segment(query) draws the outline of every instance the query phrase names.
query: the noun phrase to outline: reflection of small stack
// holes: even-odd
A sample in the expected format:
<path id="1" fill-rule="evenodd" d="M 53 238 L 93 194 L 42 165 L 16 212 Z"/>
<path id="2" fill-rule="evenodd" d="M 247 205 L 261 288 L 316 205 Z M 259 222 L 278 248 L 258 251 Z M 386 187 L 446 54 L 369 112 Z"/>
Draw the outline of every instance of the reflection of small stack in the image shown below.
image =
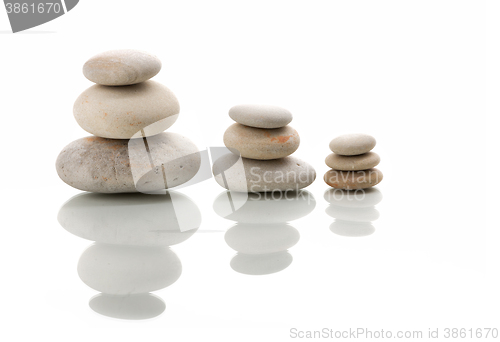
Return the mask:
<path id="1" fill-rule="evenodd" d="M 324 195 L 325 200 L 331 204 L 326 210 L 326 214 L 336 219 L 329 228 L 332 232 L 338 235 L 356 237 L 364 236 L 372 234 L 375 230 L 371 222 L 379 219 L 379 213 L 375 207 L 382 199 L 382 193 L 377 188 L 355 191 L 349 191 L 338 189 L 328 189 Z"/>
<path id="2" fill-rule="evenodd" d="M 238 222 L 225 233 L 225 242 L 238 253 L 231 260 L 231 268 L 237 272 L 250 275 L 262 275 L 280 272 L 289 266 L 293 259 L 288 250 L 299 241 L 300 235 L 296 228 L 287 223 L 304 216 L 311 212 L 315 206 L 315 200 L 308 191 L 300 191 L 297 193 L 293 192 L 288 193 L 287 198 L 274 198 L 271 193 L 259 194 L 244 194 L 224 192 L 217 197 L 214 203 L 214 210 L 219 216 Z"/>
<path id="3" fill-rule="evenodd" d="M 144 190 L 151 191 L 173 187 L 186 182 L 195 175 L 199 168 L 200 160 L 196 146 L 188 139 L 176 133 L 164 133 L 177 119 L 180 109 L 179 102 L 172 91 L 160 83 L 150 80 L 161 70 L 161 62 L 157 57 L 145 52 L 133 50 L 112 50 L 97 55 L 88 60 L 83 67 L 84 76 L 96 84 L 85 90 L 74 103 L 73 111 L 75 120 L 86 131 L 94 135 L 76 140 L 65 147 L 59 155 L 56 162 L 56 169 L 61 179 L 69 185 L 80 190 L 103 193 L 135 192 Z M 143 181 L 148 183 L 145 189 L 137 189 L 136 182 L 153 169 L 158 169 L 160 164 L 162 177 Z M 182 160 L 182 167 L 171 161 L 187 156 L 191 156 Z"/>
<path id="4" fill-rule="evenodd" d="M 378 165 L 380 161 L 380 157 L 374 152 L 369 152 L 376 146 L 376 140 L 371 136 L 364 134 L 348 134 L 337 137 L 330 142 L 330 149 L 334 152 L 326 157 L 325 163 L 333 169 L 326 172 L 324 178 L 325 182 L 332 187 L 338 189 L 352 190 L 370 188 L 377 184 L 382 180 L 383 176 L 382 172 L 374 167 Z"/>
<path id="5" fill-rule="evenodd" d="M 309 186 L 314 180 L 316 175 L 312 166 L 297 158 L 291 156 L 299 147 L 300 139 L 297 131 L 288 125 L 292 120 L 292 114 L 286 109 L 274 106 L 260 105 L 240 105 L 232 107 L 229 111 L 229 115 L 236 123 L 230 126 L 224 134 L 224 144 L 235 154 L 226 154 L 214 162 L 214 170 L 215 180 L 223 187 L 229 190 L 244 192 L 262 192 L 292 190 L 296 190 Z M 233 167 L 241 154 L 244 173 L 237 166 Z M 286 177 L 282 175 L 293 175 Z"/>

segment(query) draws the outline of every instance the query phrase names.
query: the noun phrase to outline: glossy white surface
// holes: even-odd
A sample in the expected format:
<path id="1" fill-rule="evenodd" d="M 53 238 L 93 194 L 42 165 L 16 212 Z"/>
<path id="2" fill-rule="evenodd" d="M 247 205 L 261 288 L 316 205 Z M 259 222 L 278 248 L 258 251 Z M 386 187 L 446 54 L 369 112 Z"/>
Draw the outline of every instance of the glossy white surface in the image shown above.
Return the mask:
<path id="1" fill-rule="evenodd" d="M 162 2 L 84 1 L 64 16 L 37 29 L 51 34 L 0 34 L 1 53 L 0 112 L 2 116 L 2 245 L 0 249 L 2 274 L 1 341 L 135 341 L 290 341 L 290 329 L 333 329 L 414 330 L 500 327 L 498 196 L 498 130 L 500 62 L 498 1 L 370 1 L 318 2 L 256 1 L 245 4 L 233 1 Z M 182 264 L 182 273 L 172 285 L 139 297 L 92 299 L 101 293 L 84 284 L 76 271 L 83 252 L 93 243 L 67 232 L 56 219 L 61 205 L 80 192 L 59 181 L 54 164 L 59 151 L 69 142 L 87 135 L 72 118 L 72 104 L 81 91 L 92 84 L 81 75 L 81 65 L 95 53 L 116 48 L 135 48 L 152 52 L 164 61 L 162 72 L 154 79 L 169 86 L 179 99 L 182 114 L 171 130 L 188 137 L 200 148 L 222 145 L 223 130 L 232 123 L 226 112 L 237 103 L 270 103 L 289 109 L 294 115 L 293 125 L 301 134 L 301 145 L 293 155 L 311 164 L 321 176 L 327 169 L 323 161 L 330 152 L 328 143 L 342 133 L 365 132 L 377 138 L 376 152 L 383 158 L 379 167 L 385 178 L 377 187 L 384 198 L 374 205 L 380 216 L 357 236 L 348 236 L 325 211 L 331 204 L 322 197 L 327 188 L 320 175 L 307 190 L 317 199 L 313 211 L 289 223 L 300 235 L 299 241 L 285 252 L 258 259 L 240 255 L 226 243 L 225 234 L 236 222 L 219 216 L 212 206 L 223 189 L 212 179 L 180 190 L 200 209 L 201 225 L 188 239 L 169 247 Z M 8 30 L 6 12 L 0 9 L 0 31 Z M 123 311 L 109 304 L 123 302 Z M 131 26 L 130 17 L 139 21 Z"/>

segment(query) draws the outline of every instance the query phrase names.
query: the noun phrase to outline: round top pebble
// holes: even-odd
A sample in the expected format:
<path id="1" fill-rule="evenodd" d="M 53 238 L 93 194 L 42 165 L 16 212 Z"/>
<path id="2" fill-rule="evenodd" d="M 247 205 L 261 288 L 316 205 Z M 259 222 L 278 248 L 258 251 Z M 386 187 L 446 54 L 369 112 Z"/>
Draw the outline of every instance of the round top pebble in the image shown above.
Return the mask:
<path id="1" fill-rule="evenodd" d="M 86 62 L 83 67 L 83 73 L 86 78 L 95 83 L 108 86 L 119 86 L 136 84 L 147 80 L 155 76 L 161 70 L 161 61 L 154 55 L 138 50 L 124 49 L 122 50 L 111 50 L 95 55 Z"/>
<path id="2" fill-rule="evenodd" d="M 332 151 L 340 155 L 348 156 L 353 155 L 359 155 L 368 152 L 374 148 L 376 144 L 376 140 L 372 136 L 365 134 L 346 134 L 337 137 L 330 142 L 329 146 Z"/>
<path id="3" fill-rule="evenodd" d="M 270 105 L 251 105 L 248 104 L 244 105 L 236 105 L 229 110 L 229 116 L 238 123 L 251 127 L 271 129 L 284 127 L 291 122 L 293 118 L 291 112 L 283 108 Z"/>

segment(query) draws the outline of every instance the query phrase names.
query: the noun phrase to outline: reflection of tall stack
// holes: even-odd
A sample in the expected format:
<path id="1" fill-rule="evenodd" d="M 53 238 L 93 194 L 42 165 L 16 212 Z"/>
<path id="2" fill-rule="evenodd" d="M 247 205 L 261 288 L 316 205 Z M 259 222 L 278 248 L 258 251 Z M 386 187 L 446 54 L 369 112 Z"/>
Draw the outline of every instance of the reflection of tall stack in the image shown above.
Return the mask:
<path id="1" fill-rule="evenodd" d="M 284 193 L 277 198 L 272 193 L 256 194 L 247 194 L 224 192 L 219 195 L 214 202 L 214 210 L 220 216 L 236 222 L 225 234 L 226 244 L 237 252 L 231 261 L 231 266 L 236 272 L 252 275 L 261 275 L 275 273 L 283 270 L 291 264 L 293 258 L 288 250 L 296 244 L 300 238 L 299 232 L 286 222 L 298 219 L 310 213 L 315 208 L 315 200 L 311 193 L 304 191 Z"/>
<path id="2" fill-rule="evenodd" d="M 80 279 L 89 287 L 101 293 L 91 298 L 89 305 L 94 311 L 107 316 L 124 319 L 144 319 L 154 317 L 162 313 L 166 306 L 161 298 L 150 293 L 166 288 L 178 280 L 182 271 L 182 265 L 176 254 L 167 247 L 155 246 L 130 246 L 96 243 L 87 248 L 80 257 L 77 268 Z"/>
<path id="3" fill-rule="evenodd" d="M 349 190 L 362 189 L 369 188 L 377 184 L 382 180 L 383 176 L 382 172 L 374 167 L 378 165 L 380 161 L 380 157 L 374 152 L 369 152 L 376 146 L 376 140 L 371 136 L 364 134 L 346 134 L 333 139 L 330 143 L 330 149 L 334 152 L 326 157 L 325 162 L 332 169 L 326 172 L 324 176 L 325 182 L 333 188 Z"/>
<path id="4" fill-rule="evenodd" d="M 84 251 L 78 263 L 78 274 L 85 284 L 101 293 L 91 299 L 89 305 L 94 311 L 110 317 L 126 319 L 144 319 L 157 316 L 165 310 L 165 305 L 162 299 L 150 293 L 164 288 L 176 282 L 182 271 L 182 266 L 178 256 L 168 247 L 186 240 L 199 228 L 201 221 L 201 215 L 195 203 L 186 196 L 175 192 L 168 192 L 166 196 L 137 194 L 127 195 L 122 194 L 110 195 L 92 194 L 88 193 L 77 195 L 64 204 L 58 215 L 59 222 L 68 231 L 80 237 L 97 242 Z"/>
<path id="5" fill-rule="evenodd" d="M 329 228 L 332 232 L 339 235 L 356 237 L 370 235 L 376 230 L 371 223 L 379 218 L 379 213 L 375 207 L 382 199 L 382 193 L 376 188 L 352 191 L 337 189 L 328 189 L 324 194 L 325 200 L 331 204 L 326 210 L 327 214 L 336 219 Z"/>
<path id="6" fill-rule="evenodd" d="M 262 192 L 290 190 L 296 190 L 309 186 L 314 180 L 316 175 L 312 166 L 297 158 L 289 156 L 299 148 L 300 140 L 297 131 L 288 125 L 292 120 L 292 114 L 287 110 L 279 107 L 259 105 L 239 105 L 231 108 L 229 112 L 230 117 L 236 122 L 227 129 L 224 135 L 224 144 L 234 153 L 229 153 L 216 160 L 213 166 L 213 171 L 216 181 L 223 187 L 229 190 L 244 192 Z"/>
<path id="7" fill-rule="evenodd" d="M 175 133 L 164 133 L 177 119 L 180 109 L 178 101 L 174 94 L 165 86 L 149 79 L 157 74 L 161 68 L 161 61 L 156 57 L 144 52 L 132 50 L 113 50 L 96 55 L 84 64 L 83 73 L 91 81 L 97 83 L 86 90 L 76 99 L 73 110 L 75 119 L 83 129 L 94 135 L 74 141 L 65 147 L 57 158 L 56 168 L 60 178 L 70 186 L 86 191 L 105 193 L 148 191 L 170 188 L 186 182 L 196 174 L 200 165 L 200 158 L 196 146 L 187 138 Z M 144 190 L 135 185 L 145 177 L 141 184 Z M 162 177 L 151 177 L 150 173 L 158 174 Z"/>

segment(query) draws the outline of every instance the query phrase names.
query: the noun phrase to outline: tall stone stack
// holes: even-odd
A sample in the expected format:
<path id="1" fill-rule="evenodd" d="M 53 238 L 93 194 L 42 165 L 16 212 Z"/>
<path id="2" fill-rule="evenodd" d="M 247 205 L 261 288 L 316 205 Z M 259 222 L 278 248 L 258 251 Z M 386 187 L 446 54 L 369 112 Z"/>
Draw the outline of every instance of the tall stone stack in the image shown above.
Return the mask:
<path id="1" fill-rule="evenodd" d="M 324 179 L 327 184 L 336 189 L 353 190 L 370 188 L 382 181 L 383 175 L 381 171 L 375 168 L 380 162 L 380 157 L 375 153 L 370 151 L 376 146 L 376 141 L 372 136 L 364 134 L 346 134 L 333 139 L 330 143 L 330 149 L 334 152 L 326 157 L 325 162 L 331 169 L 325 173 Z"/>
<path id="2" fill-rule="evenodd" d="M 274 106 L 264 105 L 236 105 L 229 110 L 229 116 L 236 122 L 227 129 L 224 135 L 224 144 L 232 152 L 221 157 L 213 163 L 213 171 L 215 178 L 219 185 L 229 190 L 243 192 L 263 192 L 297 190 L 308 186 L 315 180 L 316 174 L 312 166 L 295 157 L 291 156 L 299 147 L 300 139 L 297 131 L 288 125 L 292 120 L 292 114 L 286 109 Z"/>
<path id="3" fill-rule="evenodd" d="M 201 160 L 197 147 L 187 138 L 181 135 L 164 131 L 174 124 L 180 112 L 179 102 L 171 90 L 159 83 L 149 80 L 161 70 L 161 62 L 157 57 L 145 52 L 134 50 L 113 50 L 96 55 L 87 61 L 83 68 L 83 75 L 96 84 L 85 90 L 76 100 L 73 109 L 75 119 L 82 128 L 93 135 L 75 141 L 66 146 L 59 155 L 56 162 L 56 169 L 61 179 L 69 185 L 81 190 L 100 193 L 145 192 L 175 187 L 188 181 L 198 172 Z"/>

